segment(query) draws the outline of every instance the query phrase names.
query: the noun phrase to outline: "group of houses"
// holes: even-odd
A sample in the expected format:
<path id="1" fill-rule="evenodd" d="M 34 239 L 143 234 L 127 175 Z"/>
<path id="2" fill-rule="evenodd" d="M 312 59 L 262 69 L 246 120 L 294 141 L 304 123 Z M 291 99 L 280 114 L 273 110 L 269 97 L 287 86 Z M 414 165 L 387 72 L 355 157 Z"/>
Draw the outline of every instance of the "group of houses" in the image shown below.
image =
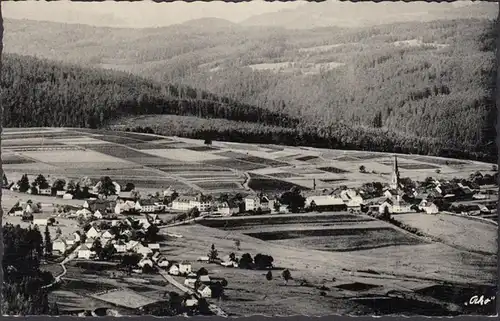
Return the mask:
<path id="1" fill-rule="evenodd" d="M 95 225 L 91 225 L 85 232 L 77 231 L 70 236 L 65 237 L 60 236 L 53 241 L 53 252 L 63 255 L 67 253 L 70 249 L 75 249 L 77 258 L 86 259 L 91 259 L 95 258 L 97 253 L 94 249 L 97 239 L 103 247 L 111 243 L 116 254 L 121 255 L 129 253 L 134 253 L 140 255 L 142 259 L 138 266 L 147 264 L 148 258 L 160 250 L 160 243 L 147 243 L 138 241 L 133 239 L 134 231 L 133 225 L 138 225 L 144 234 L 148 227 L 152 224 L 151 220 L 146 218 L 137 220 L 132 218 L 128 218 L 124 220 L 113 220 L 110 228 L 101 229 Z M 121 228 L 113 228 L 119 226 Z"/>

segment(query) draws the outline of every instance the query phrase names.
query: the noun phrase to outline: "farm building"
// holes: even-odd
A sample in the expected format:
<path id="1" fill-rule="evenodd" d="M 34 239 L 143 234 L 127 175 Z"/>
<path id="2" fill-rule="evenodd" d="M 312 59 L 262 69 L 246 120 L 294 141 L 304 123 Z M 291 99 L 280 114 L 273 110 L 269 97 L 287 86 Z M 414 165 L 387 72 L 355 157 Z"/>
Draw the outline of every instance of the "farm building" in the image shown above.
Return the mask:
<path id="1" fill-rule="evenodd" d="M 108 199 L 104 200 L 89 200 L 85 202 L 88 206 L 88 209 L 93 213 L 98 210 L 103 214 L 109 212 L 113 211 L 116 205 L 116 201 L 109 200 L 109 196 Z"/>
<path id="2" fill-rule="evenodd" d="M 186 274 L 191 273 L 192 269 L 192 267 L 190 263 L 188 262 L 181 262 L 179 265 L 179 272 L 182 274 Z"/>
<path id="3" fill-rule="evenodd" d="M 209 257 L 207 256 L 200 256 L 202 257 L 198 257 L 197 260 L 199 262 L 209 262 Z"/>
<path id="4" fill-rule="evenodd" d="M 347 206 L 342 198 L 337 197 L 330 195 L 319 195 L 317 196 L 310 196 L 306 198 L 305 203 L 306 208 L 312 208 L 320 210 L 343 211 L 347 210 Z"/>
<path id="5" fill-rule="evenodd" d="M 205 212 L 209 211 L 212 207 L 213 203 L 210 198 L 202 194 L 194 196 L 182 196 L 175 199 L 172 203 L 172 209 L 180 211 L 188 211 L 196 206 L 200 212 Z"/>
<path id="6" fill-rule="evenodd" d="M 231 215 L 239 213 L 240 210 L 238 205 L 236 203 L 229 201 L 227 202 L 222 202 L 218 207 L 218 212 L 224 216 L 231 216 Z"/>
<path id="7" fill-rule="evenodd" d="M 258 211 L 260 208 L 260 211 L 265 212 L 270 211 L 274 206 L 274 202 L 270 200 L 267 196 L 261 195 L 257 195 L 255 196 L 248 196 L 244 199 L 245 205 L 245 211 Z"/>
<path id="8" fill-rule="evenodd" d="M 62 198 L 66 193 L 66 191 L 62 190 L 64 191 L 56 191 L 56 197 L 58 197 Z"/>
<path id="9" fill-rule="evenodd" d="M 364 202 L 364 200 L 362 196 L 354 190 L 350 189 L 346 190 L 342 190 L 340 194 L 340 198 L 344 201 L 348 208 L 353 208 L 360 209 Z"/>
<path id="10" fill-rule="evenodd" d="M 135 209 L 140 212 L 143 213 L 153 213 L 158 212 L 162 210 L 162 206 L 158 205 L 157 205 L 155 201 L 151 199 L 141 199 L 143 200 L 138 200 L 135 205 Z"/>
<path id="11" fill-rule="evenodd" d="M 80 246 L 78 250 L 78 258 L 88 259 L 92 258 L 95 254 L 95 253 L 91 251 L 89 247 L 85 244 L 84 244 Z"/>
<path id="12" fill-rule="evenodd" d="M 47 219 L 34 219 L 33 221 L 33 225 L 44 226 L 49 225 L 49 220 Z"/>
<path id="13" fill-rule="evenodd" d="M 210 298 L 212 296 L 212 292 L 209 286 L 203 284 L 198 288 L 197 292 L 204 298 Z"/>

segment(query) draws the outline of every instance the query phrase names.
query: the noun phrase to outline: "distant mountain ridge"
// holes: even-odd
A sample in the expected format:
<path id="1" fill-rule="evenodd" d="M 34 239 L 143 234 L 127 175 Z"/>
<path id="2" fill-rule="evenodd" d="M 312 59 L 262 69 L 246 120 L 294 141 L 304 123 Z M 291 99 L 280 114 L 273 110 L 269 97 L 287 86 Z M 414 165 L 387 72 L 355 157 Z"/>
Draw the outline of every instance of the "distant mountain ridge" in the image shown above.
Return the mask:
<path id="1" fill-rule="evenodd" d="M 376 3 L 366 2 L 359 4 L 347 2 L 329 1 L 320 3 L 309 3 L 297 8 L 253 16 L 240 23 L 245 26 L 266 26 L 281 27 L 289 29 L 306 29 L 335 26 L 346 27 L 358 27 L 409 21 L 427 21 L 445 19 L 454 19 L 474 17 L 479 18 L 495 18 L 498 13 L 498 4 L 481 2 L 465 6 L 457 6 L 452 3 L 435 3 L 431 4 L 426 2 L 385 2 Z"/>

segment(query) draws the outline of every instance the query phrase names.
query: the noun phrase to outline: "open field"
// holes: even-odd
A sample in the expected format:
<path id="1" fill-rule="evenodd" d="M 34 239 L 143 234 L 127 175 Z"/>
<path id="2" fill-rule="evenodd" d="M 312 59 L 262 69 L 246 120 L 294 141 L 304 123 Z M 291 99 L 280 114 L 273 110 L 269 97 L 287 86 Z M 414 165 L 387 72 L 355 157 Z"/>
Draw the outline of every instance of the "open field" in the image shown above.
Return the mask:
<path id="1" fill-rule="evenodd" d="M 322 315 L 334 313 L 349 314 L 374 313 L 369 307 L 361 302 L 345 300 L 349 297 L 362 297 L 371 294 L 383 295 L 389 291 L 394 290 L 409 292 L 443 281 L 474 284 L 478 283 L 494 284 L 496 279 L 496 257 L 464 252 L 440 243 L 425 243 L 395 230 L 394 234 L 381 233 L 375 234 L 367 233 L 321 240 L 305 238 L 269 242 L 250 237 L 235 230 L 221 230 L 198 225 L 171 227 L 167 232 L 181 234 L 184 238 L 171 240 L 165 255 L 173 259 L 194 261 L 198 256 L 205 255 L 209 244 L 215 244 L 221 257 L 233 252 L 238 256 L 248 252 L 254 255 L 258 253 L 272 255 L 277 270 L 272 272 L 275 277 L 271 282 L 265 279 L 265 271 L 251 271 L 197 263 L 192 268 L 206 267 L 210 273 L 227 279 L 229 283 L 226 293 L 229 299 L 217 303 L 230 314 L 245 315 L 260 313 L 278 315 L 293 315 L 297 314 Z M 305 279 L 313 286 L 301 286 L 293 282 L 285 286 L 280 276 L 280 268 L 289 268 L 295 280 Z M 349 285 L 356 282 L 377 286 L 370 290 L 351 290 Z M 324 297 L 320 296 L 317 287 L 323 285 L 330 289 Z M 240 240 L 240 250 L 235 249 L 234 239 Z M 354 246 L 362 246 L 360 250 L 350 251 Z M 327 247 L 328 243 L 335 243 L 331 249 Z M 312 247 L 322 247 L 321 251 Z M 344 285 L 345 289 L 335 288 Z M 366 270 L 373 271 L 369 273 L 362 272 Z"/>
<path id="2" fill-rule="evenodd" d="M 497 239 L 498 227 L 494 225 L 453 215 L 442 214 L 436 215 L 428 215 L 421 213 L 413 213 L 409 214 L 393 215 L 395 219 L 420 230 L 424 233 L 440 239 L 443 243 L 464 248 L 470 251 L 477 251 L 496 254 L 498 250 Z"/>
<path id="3" fill-rule="evenodd" d="M 133 178 L 138 188 L 160 188 L 165 185 L 149 179 L 157 174 L 165 173 L 166 181 L 175 181 L 180 186 L 185 186 L 185 180 L 202 181 L 208 192 L 223 179 L 226 185 L 220 188 L 230 192 L 234 186 L 243 183 L 245 173 L 250 173 L 251 179 L 248 186 L 255 191 L 283 191 L 295 186 L 311 188 L 313 179 L 317 180 L 317 188 L 332 188 L 340 185 L 357 186 L 367 182 L 388 181 L 392 163 L 391 154 L 370 152 L 333 150 L 271 145 L 234 143 L 214 141 L 211 146 L 207 146 L 201 140 L 126 132 L 84 129 L 44 128 L 33 128 L 28 130 L 18 129 L 7 130 L 2 137 L 2 148 L 4 152 L 4 169 L 8 178 L 26 173 L 35 175 L 39 173 L 55 176 L 78 175 L 86 176 L 116 175 L 125 180 Z M 491 164 L 415 155 L 401 155 L 406 161 L 400 161 L 401 176 L 422 180 L 429 176 L 440 178 L 466 177 L 477 170 L 492 174 Z M 365 166 L 366 173 L 358 172 L 361 165 Z M 74 150 L 54 150 L 60 146 Z M 205 191 L 203 186 L 193 186 L 201 191 Z"/>

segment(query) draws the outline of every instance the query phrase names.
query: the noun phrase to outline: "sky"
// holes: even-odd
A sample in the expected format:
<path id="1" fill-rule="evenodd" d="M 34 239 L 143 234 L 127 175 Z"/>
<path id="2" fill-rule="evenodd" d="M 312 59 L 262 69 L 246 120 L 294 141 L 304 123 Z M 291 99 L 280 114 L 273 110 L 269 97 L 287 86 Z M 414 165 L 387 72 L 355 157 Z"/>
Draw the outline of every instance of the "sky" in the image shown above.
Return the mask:
<path id="1" fill-rule="evenodd" d="M 12 1 L 2 2 L 2 9 L 4 18 L 37 20 L 70 23 L 78 23 L 98 26 L 139 28 L 152 27 L 161 27 L 185 22 L 194 19 L 209 17 L 225 19 L 237 23 L 242 21 L 254 15 L 296 8 L 306 3 L 302 1 L 282 2 L 266 2 L 259 0 L 242 3 L 225 3 L 221 1 L 188 3 L 180 1 L 169 3 L 156 3 L 152 1 L 130 2 L 116 2 L 112 1 L 98 2 L 72 2 L 63 0 L 51 2 L 39 1 L 28 1 L 16 2 Z"/>

